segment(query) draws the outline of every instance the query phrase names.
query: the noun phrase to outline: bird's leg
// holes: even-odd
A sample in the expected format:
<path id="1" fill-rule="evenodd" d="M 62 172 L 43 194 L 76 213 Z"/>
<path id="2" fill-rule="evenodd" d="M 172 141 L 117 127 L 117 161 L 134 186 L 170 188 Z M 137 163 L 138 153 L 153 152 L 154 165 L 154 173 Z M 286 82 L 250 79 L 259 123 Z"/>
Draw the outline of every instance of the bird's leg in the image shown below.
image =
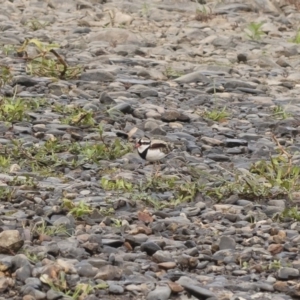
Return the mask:
<path id="1" fill-rule="evenodd" d="M 160 163 L 158 160 L 156 163 L 155 161 L 156 171 L 154 175 L 155 177 L 159 177 L 159 172 L 161 169 Z"/>

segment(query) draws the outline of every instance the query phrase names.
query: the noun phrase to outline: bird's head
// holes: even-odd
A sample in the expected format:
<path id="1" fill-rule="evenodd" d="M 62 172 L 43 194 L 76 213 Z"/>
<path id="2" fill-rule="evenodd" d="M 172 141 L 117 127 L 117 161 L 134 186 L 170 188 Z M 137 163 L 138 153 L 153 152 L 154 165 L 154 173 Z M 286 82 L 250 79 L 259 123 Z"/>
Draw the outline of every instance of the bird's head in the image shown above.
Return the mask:
<path id="1" fill-rule="evenodd" d="M 148 146 L 152 143 L 151 142 L 150 138 L 149 138 L 145 136 L 145 137 L 138 139 L 137 140 L 135 146 L 135 148 L 138 148 L 142 146 Z"/>

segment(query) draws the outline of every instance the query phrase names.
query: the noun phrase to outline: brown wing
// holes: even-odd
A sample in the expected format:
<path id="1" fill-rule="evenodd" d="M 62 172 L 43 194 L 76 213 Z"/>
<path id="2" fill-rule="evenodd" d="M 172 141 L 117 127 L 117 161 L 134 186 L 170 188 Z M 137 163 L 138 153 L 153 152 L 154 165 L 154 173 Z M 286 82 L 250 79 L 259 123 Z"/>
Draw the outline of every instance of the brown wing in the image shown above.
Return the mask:
<path id="1" fill-rule="evenodd" d="M 168 148 L 168 145 L 164 143 L 160 142 L 162 143 L 152 143 L 150 147 L 148 148 L 153 149 L 159 149 Z"/>

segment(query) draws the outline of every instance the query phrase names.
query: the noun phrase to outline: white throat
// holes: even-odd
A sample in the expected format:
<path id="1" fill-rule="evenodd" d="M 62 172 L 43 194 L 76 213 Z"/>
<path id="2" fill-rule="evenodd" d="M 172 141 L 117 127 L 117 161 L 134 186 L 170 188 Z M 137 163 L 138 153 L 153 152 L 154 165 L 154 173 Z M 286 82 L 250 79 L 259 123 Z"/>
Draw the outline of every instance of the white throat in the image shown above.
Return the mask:
<path id="1" fill-rule="evenodd" d="M 141 153 L 142 153 L 148 148 L 149 148 L 150 145 L 140 145 L 138 148 L 138 152 Z"/>

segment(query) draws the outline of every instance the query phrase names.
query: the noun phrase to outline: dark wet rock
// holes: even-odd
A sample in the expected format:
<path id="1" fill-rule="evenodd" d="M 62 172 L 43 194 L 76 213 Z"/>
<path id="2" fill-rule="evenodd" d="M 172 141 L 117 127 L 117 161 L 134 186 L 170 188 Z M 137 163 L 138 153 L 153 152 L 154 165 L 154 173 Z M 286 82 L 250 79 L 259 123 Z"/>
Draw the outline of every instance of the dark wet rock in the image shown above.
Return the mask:
<path id="1" fill-rule="evenodd" d="M 161 247 L 155 243 L 150 241 L 151 242 L 146 242 L 141 244 L 141 251 L 145 251 L 148 255 L 152 256 L 156 251 L 161 250 Z"/>
<path id="2" fill-rule="evenodd" d="M 16 84 L 28 87 L 34 86 L 39 84 L 43 81 L 41 79 L 23 75 L 18 75 L 20 76 L 14 76 L 13 81 L 14 85 L 16 85 Z"/>
<path id="3" fill-rule="evenodd" d="M 234 147 L 243 146 L 247 146 L 248 142 L 246 140 L 234 139 L 226 139 L 224 142 L 225 146 L 228 147 Z"/>
<path id="4" fill-rule="evenodd" d="M 237 61 L 240 62 L 246 63 L 247 61 L 247 55 L 243 54 L 244 53 L 239 53 L 237 56 Z"/>
<path id="5" fill-rule="evenodd" d="M 125 113 L 129 114 L 132 113 L 133 110 L 130 104 L 126 103 L 121 103 L 116 105 L 111 108 L 111 111 L 115 110 L 116 111 L 122 111 L 120 112 Z"/>
<path id="6" fill-rule="evenodd" d="M 190 293 L 196 297 L 199 298 L 207 299 L 210 297 L 215 297 L 214 293 L 207 289 L 200 286 L 200 283 L 188 277 L 184 276 L 183 276 L 176 282 L 179 284 L 183 287 Z"/>
<path id="7" fill-rule="evenodd" d="M 222 162 L 230 161 L 231 160 L 229 156 L 221 154 L 215 154 L 211 153 L 213 154 L 208 154 L 207 157 L 208 158 L 215 161 Z"/>

